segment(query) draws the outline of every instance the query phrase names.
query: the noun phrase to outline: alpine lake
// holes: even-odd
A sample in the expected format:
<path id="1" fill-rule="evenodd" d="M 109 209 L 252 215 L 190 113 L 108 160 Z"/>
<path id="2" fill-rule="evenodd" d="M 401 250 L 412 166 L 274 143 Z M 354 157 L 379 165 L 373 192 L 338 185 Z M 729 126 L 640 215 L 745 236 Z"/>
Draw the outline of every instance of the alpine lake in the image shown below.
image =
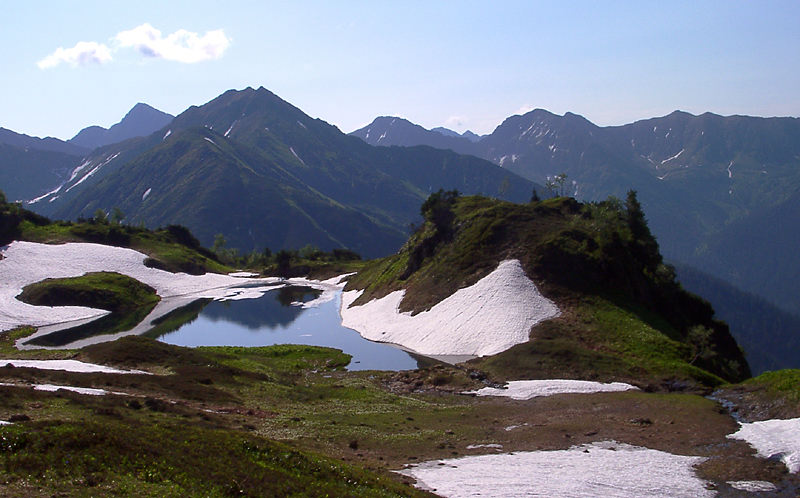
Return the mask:
<path id="1" fill-rule="evenodd" d="M 341 303 L 341 290 L 337 290 L 333 299 L 306 307 L 302 304 L 318 299 L 322 291 L 311 287 L 296 285 L 288 285 L 269 290 L 258 298 L 227 300 L 197 299 L 182 303 L 155 319 L 145 318 L 132 329 L 111 335 L 108 331 L 116 325 L 115 316 L 108 315 L 69 327 L 56 330 L 41 329 L 19 345 L 25 349 L 44 348 L 75 348 L 135 333 L 147 336 L 169 344 L 188 347 L 207 346 L 235 346 L 250 347 L 289 344 L 324 346 L 339 349 L 353 357 L 347 370 L 410 370 L 434 360 L 407 352 L 393 345 L 369 341 L 353 330 L 342 326 L 339 311 Z"/>

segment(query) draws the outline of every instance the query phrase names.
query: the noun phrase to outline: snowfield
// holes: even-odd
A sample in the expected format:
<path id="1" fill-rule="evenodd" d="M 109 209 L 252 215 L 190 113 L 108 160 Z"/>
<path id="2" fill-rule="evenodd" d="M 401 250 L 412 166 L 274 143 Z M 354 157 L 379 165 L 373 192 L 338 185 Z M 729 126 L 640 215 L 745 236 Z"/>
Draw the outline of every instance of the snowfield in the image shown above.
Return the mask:
<path id="1" fill-rule="evenodd" d="M 548 396 L 560 394 L 571 394 L 578 393 L 583 394 L 605 392 L 614 392 L 630 390 L 639 390 L 635 386 L 621 382 L 605 383 L 590 381 L 555 379 L 549 380 L 525 380 L 511 381 L 503 388 L 486 387 L 475 391 L 466 392 L 463 394 L 474 394 L 478 396 L 492 396 L 509 397 L 515 400 L 526 400 L 536 397 Z"/>
<path id="2" fill-rule="evenodd" d="M 162 299 L 140 325 L 129 331 L 105 337 L 101 340 L 112 340 L 121 336 L 146 332 L 153 320 L 179 307 L 201 298 L 221 300 L 249 299 L 261 297 L 264 293 L 286 285 L 306 285 L 324 291 L 316 303 L 332 299 L 341 286 L 336 279 L 320 282 L 305 279 L 253 278 L 248 277 L 208 273 L 201 275 L 175 274 L 143 265 L 146 255 L 131 249 L 87 243 L 72 243 L 53 245 L 16 241 L 1 250 L 3 258 L 0 262 L 0 332 L 24 325 L 39 327 L 37 333 L 25 340 L 90 321 L 108 313 L 104 310 L 73 306 L 51 307 L 30 305 L 15 299 L 25 286 L 50 278 L 76 277 L 91 272 L 115 272 L 129 276 L 154 288 Z M 97 337 L 74 343 L 70 347 L 81 347 L 94 342 L 99 342 Z M 315 305 L 306 302 L 306 307 Z"/>
<path id="3" fill-rule="evenodd" d="M 545 496 L 641 498 L 645 497 L 710 497 L 716 494 L 706 488 L 706 483 L 695 475 L 693 467 L 707 459 L 702 457 L 678 455 L 612 441 L 606 441 L 573 447 L 566 450 L 523 452 L 484 455 L 426 462 L 398 472 L 417 479 L 417 487 L 434 491 L 438 495 L 449 497 L 499 496 L 508 497 Z"/>
<path id="4" fill-rule="evenodd" d="M 759 456 L 765 458 L 779 457 L 791 473 L 797 473 L 800 469 L 800 418 L 792 419 L 777 419 L 741 424 L 740 430 L 728 436 L 730 438 L 744 440 L 754 448 Z"/>
<path id="5" fill-rule="evenodd" d="M 122 370 L 102 365 L 87 363 L 75 360 L 30 360 L 2 359 L 0 362 L 0 367 L 5 367 L 9 365 L 19 368 L 33 368 L 47 370 L 61 370 L 70 372 L 85 373 L 101 373 L 124 374 L 149 374 L 148 372 L 137 370 Z"/>
<path id="6" fill-rule="evenodd" d="M 396 291 L 380 299 L 373 300 L 361 306 L 349 306 L 361 295 L 363 291 L 343 291 L 341 312 L 343 325 L 357 331 L 366 339 L 397 344 L 424 355 L 468 355 L 479 356 L 496 354 L 520 343 L 528 341 L 531 328 L 542 321 L 558 316 L 561 312 L 553 302 L 541 295 L 536 286 L 527 276 L 518 260 L 507 260 L 500 263 L 498 268 L 472 286 L 460 289 L 427 311 L 414 315 L 398 312 L 405 291 Z"/>

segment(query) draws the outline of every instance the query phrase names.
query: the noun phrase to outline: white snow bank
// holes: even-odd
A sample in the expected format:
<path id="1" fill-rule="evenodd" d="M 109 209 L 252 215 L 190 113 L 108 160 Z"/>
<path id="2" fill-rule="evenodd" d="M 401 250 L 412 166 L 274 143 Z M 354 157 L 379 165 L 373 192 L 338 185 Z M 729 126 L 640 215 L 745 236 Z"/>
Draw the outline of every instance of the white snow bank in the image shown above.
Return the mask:
<path id="1" fill-rule="evenodd" d="M 50 392 L 56 392 L 59 390 L 64 390 L 87 395 L 105 395 L 110 393 L 115 394 L 127 395 L 126 393 L 110 392 L 103 389 L 77 387 L 48 384 L 32 384 L 28 385 L 22 384 L 0 383 L 0 386 L 22 387 L 31 388 L 35 390 Z"/>
<path id="2" fill-rule="evenodd" d="M 613 392 L 639 389 L 631 384 L 618 382 L 604 383 L 591 381 L 556 379 L 549 380 L 525 380 L 511 381 L 503 388 L 486 387 L 475 391 L 466 392 L 463 394 L 474 394 L 478 396 L 494 396 L 509 397 L 516 400 L 526 400 L 536 397 L 548 396 L 560 394 Z"/>
<path id="3" fill-rule="evenodd" d="M 706 488 L 706 483 L 695 475 L 692 467 L 704 461 L 704 457 L 682 456 L 611 441 L 607 441 L 553 451 L 518 452 L 511 454 L 493 454 L 427 462 L 399 472 L 417 479 L 417 486 L 447 497 L 501 496 L 506 497 L 541 496 L 596 497 L 710 497 L 716 494 Z"/>
<path id="4" fill-rule="evenodd" d="M 765 481 L 730 481 L 726 483 L 737 490 L 752 492 L 772 492 L 777 491 L 778 488 L 772 483 Z"/>
<path id="5" fill-rule="evenodd" d="M 10 365 L 20 368 L 33 368 L 47 370 L 62 370 L 70 372 L 87 373 L 102 373 L 125 374 L 149 374 L 148 372 L 137 370 L 122 370 L 102 365 L 87 363 L 75 360 L 30 360 L 0 359 L 0 367 L 4 367 Z"/>
<path id="6" fill-rule="evenodd" d="M 34 390 L 51 392 L 55 392 L 59 390 L 64 390 L 87 395 L 105 395 L 109 392 L 101 389 L 66 386 L 47 384 L 37 384 L 32 386 Z"/>
<path id="7" fill-rule="evenodd" d="M 728 438 L 744 440 L 754 448 L 759 456 L 765 458 L 780 457 L 791 473 L 797 473 L 800 469 L 800 418 L 792 419 L 776 419 L 742 424 L 738 432 L 728 435 Z"/>
<path id="8" fill-rule="evenodd" d="M 507 260 L 500 263 L 498 268 L 475 284 L 459 290 L 430 309 L 413 316 L 409 313 L 399 313 L 399 307 L 405 291 L 398 291 L 360 306 L 349 307 L 361 295 L 362 291 L 343 292 L 341 313 L 343 325 L 358 331 L 365 339 L 398 344 L 425 355 L 492 355 L 505 350 L 516 344 L 528 341 L 531 328 L 542 321 L 558 316 L 560 312 L 554 303 L 540 294 L 535 284 L 527 277 L 518 260 Z"/>
<path id="9" fill-rule="evenodd" d="M 235 296 L 245 291 L 231 288 L 254 280 L 209 273 L 202 275 L 175 274 L 158 269 L 146 267 L 143 263 L 146 255 L 131 249 L 86 243 L 73 243 L 54 245 L 15 241 L 1 251 L 3 258 L 0 262 L 0 331 L 7 330 L 23 325 L 41 326 L 101 316 L 108 313 L 103 310 L 72 306 L 55 307 L 35 306 L 24 303 L 15 298 L 25 286 L 49 278 L 77 277 L 89 272 L 115 272 L 132 277 L 154 288 L 162 298 L 186 295 L 219 299 Z M 281 282 L 276 278 L 258 280 L 266 285 Z M 258 298 L 266 289 L 259 293 L 254 289 L 246 289 Z"/>
<path id="10" fill-rule="evenodd" d="M 346 285 L 343 281 L 346 277 L 354 273 L 350 273 L 341 275 L 322 281 L 309 280 L 304 278 L 289 279 L 285 282 L 290 285 L 299 285 L 312 287 L 323 291 L 316 299 L 302 303 L 293 303 L 293 305 L 306 309 L 318 307 L 323 304 L 331 301 L 336 298 L 336 294 Z"/>
<path id="11" fill-rule="evenodd" d="M 13 423 L 12 422 L 0 420 L 0 425 L 13 425 Z"/>
<path id="12" fill-rule="evenodd" d="M 466 449 L 470 450 L 473 449 L 486 448 L 490 448 L 498 450 L 503 448 L 503 445 L 494 443 L 489 443 L 491 444 L 474 444 L 468 445 L 467 444 Z"/>

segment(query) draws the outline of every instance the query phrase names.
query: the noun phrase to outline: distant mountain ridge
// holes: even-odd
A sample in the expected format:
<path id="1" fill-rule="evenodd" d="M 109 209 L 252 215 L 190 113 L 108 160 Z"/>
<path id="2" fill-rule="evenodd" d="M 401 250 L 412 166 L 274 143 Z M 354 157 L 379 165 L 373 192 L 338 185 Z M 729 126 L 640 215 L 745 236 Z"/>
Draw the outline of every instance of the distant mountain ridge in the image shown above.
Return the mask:
<path id="1" fill-rule="evenodd" d="M 107 145 L 124 141 L 131 138 L 146 136 L 166 126 L 175 117 L 143 103 L 137 103 L 120 121 L 107 129 L 100 126 L 91 126 L 83 129 L 71 139 L 70 143 L 89 149 L 94 149 Z"/>
<path id="2" fill-rule="evenodd" d="M 246 251 L 267 247 L 278 249 L 312 244 L 326 250 L 345 246 L 369 257 L 393 253 L 406 238 L 409 224 L 419 219 L 419 206 L 430 193 L 441 188 L 492 195 L 518 201 L 528 201 L 534 184 L 485 160 L 427 147 L 405 149 L 372 147 L 321 120 L 312 118 L 267 90 L 250 88 L 240 91 L 230 90 L 204 105 L 190 107 L 163 128 L 150 135 L 100 147 L 73 170 L 67 183 L 29 207 L 57 218 L 91 217 L 98 208 L 108 211 L 119 206 L 131 222 L 154 226 L 177 223 L 188 225 L 204 245 L 211 245 L 217 232 L 224 235 L 229 245 Z"/>
<path id="3" fill-rule="evenodd" d="M 42 138 L 34 137 L 12 131 L 4 128 L 0 128 L 0 143 L 9 145 L 23 149 L 35 149 L 44 151 L 55 152 L 76 156 L 80 156 L 90 151 L 87 148 L 51 137 Z"/>

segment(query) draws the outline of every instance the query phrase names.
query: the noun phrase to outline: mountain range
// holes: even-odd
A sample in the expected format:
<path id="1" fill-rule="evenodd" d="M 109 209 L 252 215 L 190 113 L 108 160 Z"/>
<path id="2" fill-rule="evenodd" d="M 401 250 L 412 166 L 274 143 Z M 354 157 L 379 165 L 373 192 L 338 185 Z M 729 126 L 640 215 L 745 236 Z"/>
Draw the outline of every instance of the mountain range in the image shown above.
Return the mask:
<path id="1" fill-rule="evenodd" d="M 541 185 L 561 172 L 568 176 L 563 192 L 588 201 L 624 196 L 629 188 L 637 190 L 651 226 L 667 259 L 675 263 L 688 288 L 708 298 L 747 349 L 755 371 L 793 365 L 794 358 L 778 344 L 793 344 L 798 334 L 800 263 L 792 254 L 800 239 L 800 123 L 797 119 L 679 113 L 615 127 L 600 127 L 573 113 L 559 116 L 540 109 L 506 119 L 492 134 L 481 136 L 439 128 L 429 130 L 398 117 L 381 117 L 349 137 L 324 121 L 310 117 L 265 89 L 226 92 L 205 105 L 192 107 L 175 117 L 139 103 L 112 128 L 88 127 L 66 142 L 52 138 L 38 139 L 0 128 L 0 186 L 11 200 L 28 199 L 33 210 L 58 218 L 85 218 L 120 207 L 128 222 L 154 227 L 177 223 L 190 227 L 207 247 L 221 233 L 230 247 L 242 250 L 299 247 L 309 244 L 325 249 L 347 247 L 369 257 L 391 254 L 404 242 L 410 224 L 419 222 L 419 204 L 439 187 L 527 202 L 534 188 L 542 198 L 553 194 Z"/>
<path id="2" fill-rule="evenodd" d="M 139 103 L 131 109 L 121 121 L 108 129 L 97 126 L 91 126 L 83 129 L 74 137 L 66 142 L 53 137 L 41 138 L 20 134 L 0 127 L 0 186 L 9 199 L 31 201 L 44 196 L 67 181 L 83 157 L 98 147 L 136 137 L 148 135 L 168 123 L 174 117 L 153 108 L 146 104 Z"/>
<path id="3" fill-rule="evenodd" d="M 66 182 L 28 206 L 49 216 L 68 219 L 92 216 L 98 210 L 122 209 L 128 222 L 156 226 L 178 223 L 188 226 L 206 246 L 211 244 L 217 234 L 222 234 L 230 246 L 242 250 L 301 247 L 309 243 L 326 250 L 344 246 L 369 257 L 395 252 L 406 238 L 409 225 L 420 219 L 419 206 L 432 191 L 456 189 L 464 193 L 491 195 L 517 201 L 528 201 L 534 184 L 485 160 L 428 147 L 400 148 L 375 148 L 321 120 L 315 119 L 263 88 L 238 91 L 230 90 L 204 105 L 191 107 L 153 134 L 97 148 L 72 170 Z"/>
<path id="4" fill-rule="evenodd" d="M 637 190 L 651 226 L 667 259 L 699 268 L 742 289 L 763 296 L 792 313 L 800 313 L 800 262 L 791 249 L 800 241 L 800 193 L 800 118 L 759 118 L 743 116 L 693 115 L 678 111 L 662 117 L 638 121 L 624 126 L 600 127 L 573 113 L 561 116 L 539 109 L 508 118 L 492 132 L 475 142 L 459 136 L 446 136 L 398 118 L 382 117 L 352 134 L 373 145 L 428 145 L 485 158 L 532 181 L 544 183 L 561 173 L 567 174 L 566 193 L 584 200 L 600 200 L 612 195 L 622 198 L 628 189 Z"/>

